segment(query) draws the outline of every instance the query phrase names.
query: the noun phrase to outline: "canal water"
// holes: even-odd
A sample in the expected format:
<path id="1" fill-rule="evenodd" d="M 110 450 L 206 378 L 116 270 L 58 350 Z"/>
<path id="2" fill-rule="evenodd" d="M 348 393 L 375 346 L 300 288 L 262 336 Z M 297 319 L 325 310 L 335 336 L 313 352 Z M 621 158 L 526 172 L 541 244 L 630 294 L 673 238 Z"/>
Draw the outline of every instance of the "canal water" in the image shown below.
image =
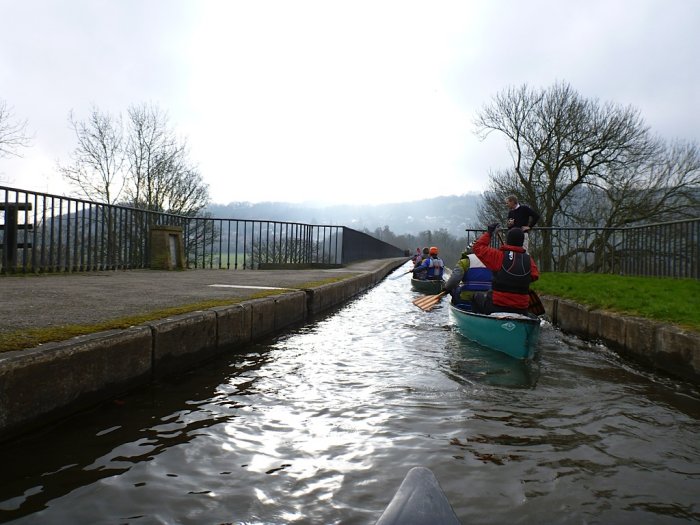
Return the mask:
<path id="1" fill-rule="evenodd" d="M 695 385 L 658 375 L 621 359 L 605 347 L 570 337 L 544 323 L 535 361 L 519 362 L 461 338 L 449 324 L 447 303 L 428 314 L 413 306 L 409 280 L 402 267 L 376 287 L 314 323 L 178 377 L 128 395 L 0 448 L 0 521 L 21 524 L 372 524 L 378 519 L 407 472 L 416 465 L 431 468 L 463 523 L 683 523 L 700 521 L 700 391 Z"/>

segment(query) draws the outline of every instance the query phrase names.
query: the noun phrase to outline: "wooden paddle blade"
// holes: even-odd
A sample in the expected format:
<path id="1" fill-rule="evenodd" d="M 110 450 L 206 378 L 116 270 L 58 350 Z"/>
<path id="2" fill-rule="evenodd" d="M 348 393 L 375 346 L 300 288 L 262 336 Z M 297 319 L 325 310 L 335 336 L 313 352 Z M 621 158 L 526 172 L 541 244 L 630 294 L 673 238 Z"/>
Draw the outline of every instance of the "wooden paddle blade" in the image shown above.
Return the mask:
<path id="1" fill-rule="evenodd" d="M 418 305 L 422 302 L 432 297 L 433 296 L 420 296 L 412 301 L 412 302 L 414 305 Z"/>
<path id="2" fill-rule="evenodd" d="M 416 305 L 417 306 L 423 310 L 426 311 L 430 310 L 438 301 L 435 300 L 431 298 L 431 299 Z"/>
<path id="3" fill-rule="evenodd" d="M 424 296 L 413 301 L 413 304 L 425 311 L 429 311 L 438 304 L 441 300 L 448 292 L 444 291 L 436 295 Z"/>
<path id="4" fill-rule="evenodd" d="M 418 299 L 413 300 L 413 304 L 417 306 L 419 306 L 425 303 L 431 303 L 436 296 L 437 295 L 426 295 L 416 298 Z"/>
<path id="5" fill-rule="evenodd" d="M 533 290 L 529 290 L 529 300 L 528 311 L 533 314 L 538 316 L 545 314 L 545 309 L 537 293 Z"/>
<path id="6" fill-rule="evenodd" d="M 439 304 L 442 298 L 442 296 L 435 296 L 435 298 L 421 306 L 421 309 L 425 311 L 429 311 Z"/>
<path id="7" fill-rule="evenodd" d="M 427 312 L 431 310 L 439 303 L 439 299 L 437 300 L 435 300 L 429 303 L 423 304 L 421 307 L 422 310 Z"/>

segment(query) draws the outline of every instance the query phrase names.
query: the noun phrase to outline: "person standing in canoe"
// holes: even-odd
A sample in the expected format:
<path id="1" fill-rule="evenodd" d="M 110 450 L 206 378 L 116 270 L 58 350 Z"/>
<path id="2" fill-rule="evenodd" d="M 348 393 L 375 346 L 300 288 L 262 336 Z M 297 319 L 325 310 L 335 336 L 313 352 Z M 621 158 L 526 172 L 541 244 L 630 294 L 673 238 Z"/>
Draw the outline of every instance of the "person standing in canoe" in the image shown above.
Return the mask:
<path id="1" fill-rule="evenodd" d="M 491 289 L 493 275 L 491 270 L 487 268 L 473 252 L 472 245 L 469 245 L 461 255 L 460 259 L 455 266 L 445 284 L 445 288 L 452 296 L 451 302 L 455 305 L 468 303 L 472 303 L 472 297 L 475 291 L 487 291 Z"/>
<path id="2" fill-rule="evenodd" d="M 425 279 L 430 280 L 438 280 L 442 279 L 444 272 L 444 261 L 439 256 L 437 247 L 434 246 L 429 248 L 429 257 L 422 262 L 419 267 L 414 270 L 414 275 L 415 275 L 423 270 L 425 271 Z"/>
<path id="3" fill-rule="evenodd" d="M 489 314 L 495 312 L 509 312 L 527 315 L 529 303 L 529 284 L 539 278 L 539 271 L 534 261 L 523 247 L 524 235 L 522 229 L 515 227 L 508 230 L 505 244 L 496 249 L 489 246 L 492 237 L 499 224 L 490 224 L 486 232 L 479 237 L 474 244 L 473 249 L 476 255 L 484 264 L 488 268 L 494 272 L 491 291 L 475 293 L 472 302 L 473 311 L 477 313 Z"/>
<path id="4" fill-rule="evenodd" d="M 526 252 L 528 250 L 529 232 L 535 225 L 540 218 L 540 214 L 527 205 L 519 203 L 515 195 L 509 195 L 506 200 L 506 204 L 509 210 L 507 216 L 507 225 L 508 229 L 516 227 L 520 228 L 524 234 L 523 248 Z"/>

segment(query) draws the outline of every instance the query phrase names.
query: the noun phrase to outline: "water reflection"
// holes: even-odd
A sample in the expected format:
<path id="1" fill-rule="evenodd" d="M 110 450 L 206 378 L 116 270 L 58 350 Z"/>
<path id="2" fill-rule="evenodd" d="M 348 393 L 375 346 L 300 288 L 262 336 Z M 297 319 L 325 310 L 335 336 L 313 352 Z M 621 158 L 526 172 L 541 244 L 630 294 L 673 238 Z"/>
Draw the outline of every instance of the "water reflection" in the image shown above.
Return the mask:
<path id="1" fill-rule="evenodd" d="M 534 361 L 520 361 L 470 342 L 452 330 L 445 305 L 428 314 L 413 306 L 409 280 L 389 279 L 343 308 L 303 328 L 130 395 L 0 449 L 0 520 L 17 524 L 110 523 L 285 523 L 374 524 L 411 466 L 431 467 L 463 523 L 542 522 L 669 523 L 700 519 L 697 509 L 700 418 L 700 393 L 695 385 L 670 380 L 621 359 L 604 347 L 586 343 L 544 325 Z"/>
<path id="2" fill-rule="evenodd" d="M 540 371 L 539 359 L 536 355 L 534 360 L 519 360 L 480 345 L 461 336 L 456 331 L 452 331 L 445 344 L 445 354 L 448 358 L 448 366 L 446 372 L 451 379 L 464 383 L 481 383 L 496 386 L 512 388 L 532 388 L 536 386 Z"/>
<path id="3" fill-rule="evenodd" d="M 119 399 L 102 404 L 98 407 L 36 433 L 3 445 L 1 452 L 2 474 L 0 478 L 0 521 L 9 520 L 47 508 L 49 502 L 77 488 L 128 472 L 133 466 L 150 461 L 173 447 L 189 444 L 199 435 L 223 421 L 230 421 L 232 414 L 221 414 L 221 408 L 231 410 L 240 406 L 228 397 L 235 388 L 242 388 L 244 393 L 251 391 L 257 378 L 255 374 L 268 360 L 263 354 L 252 353 L 239 359 L 225 361 L 229 366 L 210 366 L 171 380 L 167 380 Z M 31 486 L 31 480 L 46 480 L 50 482 Z M 212 406 L 221 407 L 215 411 L 210 410 Z"/>

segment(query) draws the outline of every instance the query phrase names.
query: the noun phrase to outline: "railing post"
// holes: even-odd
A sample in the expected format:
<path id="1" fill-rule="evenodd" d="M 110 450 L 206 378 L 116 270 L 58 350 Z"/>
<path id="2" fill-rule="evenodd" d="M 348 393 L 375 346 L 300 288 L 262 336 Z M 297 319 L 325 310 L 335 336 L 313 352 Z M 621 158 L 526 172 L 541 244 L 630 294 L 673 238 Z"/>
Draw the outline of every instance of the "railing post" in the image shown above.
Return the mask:
<path id="1" fill-rule="evenodd" d="M 23 229 L 27 231 L 32 229 L 33 225 L 29 224 L 19 224 L 19 211 L 29 211 L 33 208 L 31 203 L 0 203 L 0 210 L 4 210 L 5 216 L 4 225 L 0 225 L 0 229 L 4 230 L 2 249 L 2 266 L 3 272 L 11 271 L 15 271 L 18 265 L 18 248 L 28 247 L 25 233 L 25 242 L 18 243 L 18 230 Z"/>

